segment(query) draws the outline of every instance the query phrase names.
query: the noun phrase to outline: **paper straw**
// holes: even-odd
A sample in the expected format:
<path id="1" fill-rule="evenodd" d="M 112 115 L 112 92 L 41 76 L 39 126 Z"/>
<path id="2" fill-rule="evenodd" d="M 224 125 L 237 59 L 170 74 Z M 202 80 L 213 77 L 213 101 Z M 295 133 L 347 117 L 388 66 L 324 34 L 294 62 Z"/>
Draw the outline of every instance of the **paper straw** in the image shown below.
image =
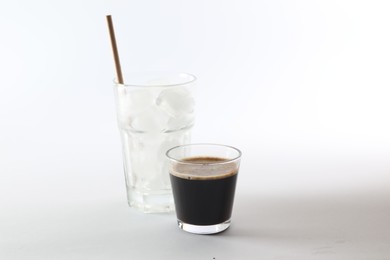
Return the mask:
<path id="1" fill-rule="evenodd" d="M 114 29 L 112 20 L 111 15 L 106 15 L 109 30 L 111 42 L 113 53 L 116 70 L 117 76 L 117 80 L 119 84 L 124 84 L 121 68 L 116 42 Z"/>

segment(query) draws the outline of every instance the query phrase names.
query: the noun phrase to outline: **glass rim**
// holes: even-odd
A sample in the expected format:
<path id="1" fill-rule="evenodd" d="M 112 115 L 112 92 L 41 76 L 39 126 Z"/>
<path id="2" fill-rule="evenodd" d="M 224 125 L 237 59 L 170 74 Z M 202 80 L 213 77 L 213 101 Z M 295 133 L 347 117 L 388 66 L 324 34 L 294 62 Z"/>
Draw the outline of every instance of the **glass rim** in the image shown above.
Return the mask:
<path id="1" fill-rule="evenodd" d="M 218 144 L 212 143 L 192 143 L 194 144 L 189 144 L 179 145 L 171 148 L 167 150 L 165 154 L 168 159 L 175 162 L 182 164 L 195 165 L 220 165 L 230 163 L 240 159 L 242 155 L 242 153 L 239 149 L 229 145 Z M 237 152 L 238 155 L 231 159 L 229 159 L 222 161 L 203 163 L 199 163 L 184 161 L 183 160 L 174 158 L 168 154 L 173 150 L 174 150 L 185 147 L 189 147 L 190 146 L 207 146 L 222 147 L 231 149 Z M 207 156 L 207 155 L 208 154 L 204 155 Z"/>
<path id="2" fill-rule="evenodd" d="M 115 85 L 115 87 L 121 86 L 126 87 L 141 88 L 148 87 L 159 87 L 163 88 L 170 87 L 183 86 L 188 85 L 196 81 L 197 79 L 198 78 L 194 75 L 189 73 L 184 72 L 166 71 L 146 71 L 142 72 L 131 72 L 130 75 L 132 74 L 136 75 L 140 75 L 143 73 L 152 73 L 150 74 L 156 73 L 173 74 L 178 76 L 183 75 L 184 75 L 190 78 L 187 80 L 183 80 L 183 82 L 170 84 L 143 84 L 129 83 L 125 83 L 121 84 L 117 82 L 117 78 L 113 78 L 113 82 Z"/>

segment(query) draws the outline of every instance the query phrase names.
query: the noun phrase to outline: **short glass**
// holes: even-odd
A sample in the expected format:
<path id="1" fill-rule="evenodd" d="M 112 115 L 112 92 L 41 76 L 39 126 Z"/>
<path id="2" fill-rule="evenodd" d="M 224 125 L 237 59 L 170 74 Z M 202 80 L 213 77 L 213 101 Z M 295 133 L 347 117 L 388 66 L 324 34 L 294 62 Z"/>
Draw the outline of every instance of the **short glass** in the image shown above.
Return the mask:
<path id="1" fill-rule="evenodd" d="M 194 122 L 194 101 L 192 90 L 196 78 L 192 75 L 185 73 L 153 72 L 127 74 L 124 78 L 130 80 L 124 84 L 115 83 L 114 90 L 116 99 L 117 115 L 122 144 L 123 160 L 128 202 L 130 206 L 147 213 L 162 212 L 169 212 L 174 210 L 174 206 L 165 153 L 169 148 L 190 142 L 190 132 Z"/>
<path id="2" fill-rule="evenodd" d="M 214 144 L 191 144 L 174 147 L 168 150 L 166 154 L 169 162 L 169 170 L 173 192 L 178 225 L 182 229 L 188 232 L 199 234 L 210 234 L 222 232 L 230 226 L 237 178 L 241 156 L 240 150 L 230 146 Z"/>

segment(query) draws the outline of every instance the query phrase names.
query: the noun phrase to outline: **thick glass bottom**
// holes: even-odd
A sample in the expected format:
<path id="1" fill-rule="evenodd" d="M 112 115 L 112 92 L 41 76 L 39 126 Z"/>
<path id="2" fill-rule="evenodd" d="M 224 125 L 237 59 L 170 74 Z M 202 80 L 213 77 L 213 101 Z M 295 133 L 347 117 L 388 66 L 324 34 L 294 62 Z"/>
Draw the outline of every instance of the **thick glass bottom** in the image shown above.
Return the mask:
<path id="1" fill-rule="evenodd" d="M 145 213 L 154 213 L 173 212 L 175 208 L 172 193 L 170 190 L 157 191 L 153 192 L 142 192 L 138 191 L 132 187 L 127 187 L 127 192 L 128 202 L 129 206 L 138 210 Z"/>
<path id="2" fill-rule="evenodd" d="M 181 220 L 177 220 L 179 228 L 185 231 L 196 234 L 214 234 L 219 233 L 224 231 L 230 226 L 231 222 L 230 218 L 229 220 L 226 221 L 222 223 L 213 225 L 194 225 L 185 223 Z"/>

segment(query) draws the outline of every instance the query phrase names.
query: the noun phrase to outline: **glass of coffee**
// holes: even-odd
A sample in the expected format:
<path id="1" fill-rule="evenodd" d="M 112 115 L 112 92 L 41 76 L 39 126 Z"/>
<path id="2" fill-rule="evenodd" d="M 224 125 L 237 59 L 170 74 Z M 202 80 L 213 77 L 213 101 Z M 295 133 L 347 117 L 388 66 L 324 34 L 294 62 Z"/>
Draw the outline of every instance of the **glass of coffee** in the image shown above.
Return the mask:
<path id="1" fill-rule="evenodd" d="M 227 229 L 230 225 L 236 184 L 241 156 L 241 152 L 237 149 L 230 146 L 214 144 L 191 144 L 185 145 L 177 146 L 168 150 L 166 154 L 169 162 L 169 170 L 177 218 L 178 226 L 185 231 L 197 234 L 212 234 L 221 232 Z"/>

